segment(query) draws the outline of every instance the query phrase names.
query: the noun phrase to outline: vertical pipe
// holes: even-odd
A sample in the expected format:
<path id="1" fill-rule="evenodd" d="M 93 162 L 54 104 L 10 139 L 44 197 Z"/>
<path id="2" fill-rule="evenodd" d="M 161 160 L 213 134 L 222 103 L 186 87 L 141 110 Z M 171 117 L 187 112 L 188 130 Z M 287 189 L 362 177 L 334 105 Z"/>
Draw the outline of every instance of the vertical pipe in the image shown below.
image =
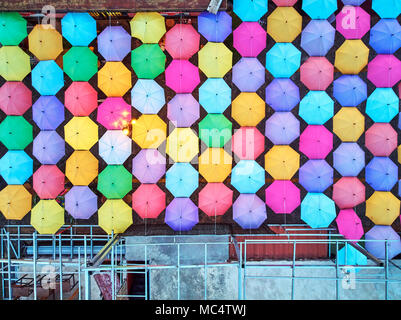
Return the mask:
<path id="1" fill-rule="evenodd" d="M 11 279 L 11 264 L 10 247 L 10 236 L 9 232 L 6 233 L 7 241 L 7 249 L 8 267 L 7 269 L 8 273 L 8 296 L 9 300 L 12 300 L 12 296 Z"/>
<path id="2" fill-rule="evenodd" d="M 247 299 L 246 298 L 246 273 L 247 255 L 247 244 L 245 239 L 244 246 L 244 265 L 243 270 L 244 268 L 243 285 L 243 300 Z"/>
<path id="3" fill-rule="evenodd" d="M 37 244 L 36 237 L 37 236 L 36 231 L 33 234 L 33 269 L 34 293 L 34 300 L 38 299 L 37 298 L 37 294 L 36 279 L 36 265 L 37 253 L 36 248 Z"/>
<path id="4" fill-rule="evenodd" d="M 115 271 L 114 250 L 114 244 L 111 249 L 111 275 L 112 293 L 112 300 L 115 300 Z M 112 237 L 114 236 L 114 232 L 112 232 Z"/>
<path id="5" fill-rule="evenodd" d="M 61 238 L 61 234 L 59 234 L 59 269 L 60 293 L 60 300 L 63 300 L 63 279 L 62 262 L 62 247 Z"/>
<path id="6" fill-rule="evenodd" d="M 338 262 L 338 240 L 336 240 L 336 300 L 339 300 L 339 271 L 338 267 L 339 269 Z"/>
<path id="7" fill-rule="evenodd" d="M 385 300 L 388 300 L 388 240 L 385 240 Z"/>
<path id="8" fill-rule="evenodd" d="M 85 300 L 90 300 L 91 298 L 90 289 L 91 291 L 91 281 L 90 277 L 89 272 L 86 268 L 85 270 Z"/>
<path id="9" fill-rule="evenodd" d="M 292 281 L 291 296 L 291 300 L 294 300 L 295 292 L 294 293 L 295 287 L 295 269 L 296 251 L 296 241 L 293 241 L 293 250 L 292 273 Z"/>
<path id="10" fill-rule="evenodd" d="M 79 246 L 78 249 L 78 300 L 80 300 L 82 299 L 81 290 L 81 251 Z"/>
<path id="11" fill-rule="evenodd" d="M 178 242 L 177 247 L 177 300 L 180 300 L 180 245 Z"/>
<path id="12" fill-rule="evenodd" d="M 147 244 L 145 244 L 145 300 L 148 300 L 149 298 L 147 293 L 148 289 L 148 273 L 147 264 L 148 266 L 147 257 Z"/>
<path id="13" fill-rule="evenodd" d="M 239 245 L 240 245 L 239 248 L 238 266 L 238 300 L 242 300 L 242 244 L 244 243 L 240 242 Z"/>
<path id="14" fill-rule="evenodd" d="M 208 254 L 207 248 L 207 244 L 205 241 L 204 246 L 204 300 L 207 300 L 207 252 Z"/>

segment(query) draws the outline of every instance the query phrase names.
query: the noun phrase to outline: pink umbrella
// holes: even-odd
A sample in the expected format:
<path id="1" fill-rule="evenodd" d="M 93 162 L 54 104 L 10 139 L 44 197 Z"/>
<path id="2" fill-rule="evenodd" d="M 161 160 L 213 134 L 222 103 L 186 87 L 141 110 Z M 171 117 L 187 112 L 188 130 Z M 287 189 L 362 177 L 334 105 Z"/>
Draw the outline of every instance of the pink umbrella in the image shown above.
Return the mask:
<path id="1" fill-rule="evenodd" d="M 0 89 L 0 109 L 8 115 L 23 115 L 32 105 L 32 92 L 21 82 L 6 82 Z"/>
<path id="2" fill-rule="evenodd" d="M 300 191 L 291 181 L 283 180 L 276 180 L 266 189 L 265 194 L 266 203 L 275 213 L 280 214 L 289 214 L 293 212 L 300 204 Z"/>
<path id="3" fill-rule="evenodd" d="M 333 195 L 332 197 L 334 201 L 340 209 L 352 208 L 364 202 L 365 200 L 365 187 L 363 183 L 356 177 L 343 177 L 334 184 L 333 189 Z"/>
<path id="4" fill-rule="evenodd" d="M 98 100 L 97 91 L 87 82 L 73 82 L 65 92 L 65 107 L 75 116 L 89 116 L 97 107 L 97 98 Z"/>
<path id="5" fill-rule="evenodd" d="M 157 218 L 160 214 L 166 207 L 166 196 L 164 192 L 155 184 L 141 184 L 137 190 L 132 194 L 132 207 L 142 219 L 149 218 Z"/>
<path id="6" fill-rule="evenodd" d="M 361 39 L 370 29 L 370 15 L 364 10 L 361 7 L 345 6 L 336 17 L 336 29 L 347 39 Z"/>
<path id="7" fill-rule="evenodd" d="M 173 89 L 177 93 L 191 93 L 196 87 L 200 82 L 199 72 L 198 68 L 188 61 L 186 60 L 173 60 L 170 64 L 165 71 L 166 85 Z"/>
<path id="8" fill-rule="evenodd" d="M 243 22 L 234 30 L 233 35 L 233 46 L 235 47 L 242 57 L 256 57 L 266 46 L 266 31 L 260 26 L 258 22 Z"/>
<path id="9" fill-rule="evenodd" d="M 109 97 L 105 99 L 103 103 L 99 105 L 97 115 L 97 121 L 104 126 L 107 130 L 113 130 L 122 129 L 128 126 L 131 120 L 131 106 L 125 102 L 122 98 L 118 97 Z"/>
<path id="10" fill-rule="evenodd" d="M 226 186 L 222 183 L 208 183 L 199 193 L 199 202 L 198 204 L 199 208 L 209 216 L 217 216 L 222 215 L 232 206 L 233 196 L 233 191 Z"/>
<path id="11" fill-rule="evenodd" d="M 311 57 L 307 59 L 307 60 L 300 68 L 300 79 L 308 88 L 310 90 L 324 91 L 333 81 L 334 68 L 332 64 L 324 57 Z"/>
<path id="12" fill-rule="evenodd" d="M 367 78 L 377 87 L 392 87 L 401 80 L 401 61 L 392 55 L 377 55 L 368 65 L 368 73 Z"/>
<path id="13" fill-rule="evenodd" d="M 277 6 L 286 6 L 290 7 L 294 6 L 294 4 L 299 0 L 272 0 L 276 5 Z"/>
<path id="14" fill-rule="evenodd" d="M 174 59 L 188 59 L 192 57 L 199 49 L 200 37 L 199 33 L 194 29 L 192 25 L 188 24 L 177 24 L 166 33 L 165 46 L 166 49 L 172 57 Z"/>
<path id="15" fill-rule="evenodd" d="M 388 157 L 397 147 L 397 133 L 389 123 L 375 123 L 366 131 L 365 136 L 365 144 L 367 148 L 374 156 L 381 157 Z"/>
<path id="16" fill-rule="evenodd" d="M 357 215 L 354 210 L 350 209 L 340 210 L 340 211 L 336 219 L 336 221 L 339 233 L 343 235 L 345 239 L 355 240 L 359 240 L 364 234 L 363 226 L 360 219 Z"/>
<path id="17" fill-rule="evenodd" d="M 241 127 L 232 137 L 232 151 L 242 160 L 254 160 L 264 151 L 265 145 L 265 137 L 254 127 Z"/>
<path id="18" fill-rule="evenodd" d="M 62 171 L 55 165 L 42 165 L 33 175 L 33 187 L 38 196 L 42 199 L 55 199 L 64 189 L 64 185 L 65 177 Z"/>
<path id="19" fill-rule="evenodd" d="M 329 131 L 322 125 L 308 125 L 300 136 L 299 149 L 302 152 L 311 159 L 325 159 L 332 149 L 333 147 L 333 134 Z"/>

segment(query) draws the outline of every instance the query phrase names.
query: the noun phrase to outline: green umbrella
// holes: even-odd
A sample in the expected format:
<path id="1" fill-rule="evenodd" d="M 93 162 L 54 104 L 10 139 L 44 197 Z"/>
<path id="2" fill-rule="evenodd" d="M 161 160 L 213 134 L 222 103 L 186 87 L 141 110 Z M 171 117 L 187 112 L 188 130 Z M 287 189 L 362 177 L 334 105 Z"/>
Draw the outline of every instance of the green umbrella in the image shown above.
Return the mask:
<path id="1" fill-rule="evenodd" d="M 144 44 L 139 47 L 133 50 L 131 56 L 131 65 L 136 74 L 139 78 L 149 79 L 153 79 L 162 73 L 165 69 L 166 56 L 160 48 L 158 44 Z"/>
<path id="2" fill-rule="evenodd" d="M 88 81 L 97 73 L 98 69 L 98 60 L 96 55 L 87 47 L 72 47 L 63 57 L 63 68 L 65 73 L 74 81 Z"/>
<path id="3" fill-rule="evenodd" d="M 23 150 L 32 142 L 33 138 L 33 129 L 32 125 L 25 120 L 23 116 L 7 116 L 4 121 L 0 123 L 0 141 L 4 144 L 7 149 L 12 150 Z"/>
<path id="4" fill-rule="evenodd" d="M 31 72 L 30 60 L 29 56 L 20 48 L 17 46 L 4 46 L 0 48 L 0 75 L 7 81 L 21 81 Z"/>
<path id="5" fill-rule="evenodd" d="M 123 165 L 109 165 L 99 174 L 98 179 L 98 189 L 106 198 L 111 199 L 122 199 L 132 188 L 132 175 L 127 171 Z"/>
<path id="6" fill-rule="evenodd" d="M 27 37 L 27 22 L 19 13 L 15 12 L 0 12 L 0 43 L 4 46 L 17 46 L 21 41 Z"/>
<path id="7" fill-rule="evenodd" d="M 208 147 L 221 148 L 230 140 L 232 133 L 232 123 L 222 114 L 208 114 L 199 124 L 199 137 Z"/>

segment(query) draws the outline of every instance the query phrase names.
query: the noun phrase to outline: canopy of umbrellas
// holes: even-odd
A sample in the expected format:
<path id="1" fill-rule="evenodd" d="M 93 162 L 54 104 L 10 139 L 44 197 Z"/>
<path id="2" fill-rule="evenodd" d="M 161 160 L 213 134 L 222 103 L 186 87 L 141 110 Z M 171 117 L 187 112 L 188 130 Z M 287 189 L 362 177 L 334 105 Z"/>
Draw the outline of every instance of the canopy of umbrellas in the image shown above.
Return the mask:
<path id="1" fill-rule="evenodd" d="M 178 23 L 167 29 L 164 17 L 155 12 L 137 13 L 130 22 L 131 34 L 120 25 L 112 25 L 97 31 L 96 21 L 87 13 L 68 13 L 61 20 L 61 31 L 47 25 L 35 25 L 28 35 L 27 22 L 19 13 L 0 12 L 0 75 L 4 80 L 0 89 L 0 108 L 6 115 L 0 123 L 0 141 L 7 148 L 0 160 L 0 173 L 7 185 L 0 193 L 0 209 L 5 218 L 20 220 L 31 211 L 31 223 L 39 233 L 55 233 L 64 223 L 65 211 L 76 219 L 87 219 L 97 212 L 99 224 L 107 233 L 123 233 L 133 222 L 133 210 L 142 218 L 156 218 L 164 212 L 166 223 L 175 231 L 188 231 L 199 222 L 201 211 L 212 217 L 225 214 L 232 206 L 234 220 L 244 229 L 257 229 L 267 218 L 267 214 L 291 214 L 300 206 L 302 220 L 313 228 L 327 227 L 334 221 L 345 238 L 357 241 L 362 238 L 397 240 L 388 244 L 391 257 L 401 252 L 401 242 L 391 226 L 400 214 L 400 200 L 391 192 L 398 181 L 398 166 L 389 157 L 397 148 L 397 129 L 392 124 L 399 111 L 399 99 L 393 88 L 401 79 L 401 62 L 395 55 L 401 46 L 401 27 L 397 19 L 401 11 L 401 0 L 372 0 L 373 17 L 363 8 L 365 0 L 343 0 L 344 7 L 338 8 L 336 0 L 302 0 L 302 14 L 294 8 L 298 0 L 272 0 L 274 10 L 268 12 L 267 0 L 235 0 L 233 13 L 200 13 L 196 24 Z M 354 207 L 366 204 L 365 214 L 376 226 L 366 233 Z M 157 115 L 166 104 L 164 84 L 177 94 L 167 103 L 167 120 Z M 132 173 L 123 166 L 132 153 L 132 140 L 142 149 L 132 157 Z M 367 243 L 366 247 L 379 257 L 383 255 L 383 243 Z M 32 175 L 33 191 L 41 199 L 32 207 L 32 195 L 24 186 Z M 65 142 L 75 149 L 60 170 L 61 160 L 65 155 Z M 233 135 L 231 122 L 224 114 L 230 106 L 232 119 L 241 126 Z M 133 190 L 133 178 L 141 184 L 132 192 L 132 208 L 122 199 Z M 164 177 L 166 189 L 175 199 L 166 205 L 166 195 L 159 185 Z M 266 183 L 266 171 L 270 178 L 263 201 L 257 194 Z M 333 62 L 326 57 L 337 41 L 343 42 L 335 51 Z M 98 198 L 93 190 L 97 190 L 107 199 L 98 209 Z M 375 190 L 365 204 L 366 184 Z M 33 157 L 42 165 L 33 174 Z M 132 36 L 143 43 L 131 49 Z M 365 116 L 374 122 L 365 132 Z M 265 135 L 256 127 L 265 119 Z M 99 158 L 108 165 L 99 174 Z M 108 97 L 98 103 L 98 94 L 101 90 Z M 233 54 L 236 50 L 241 57 L 233 66 Z M 89 151 L 97 142 L 98 158 Z M 198 192 L 200 175 L 207 184 Z M 99 140 L 99 125 L 108 130 Z M 255 161 L 264 154 L 264 169 Z M 166 172 L 167 156 L 175 162 Z M 131 89 L 131 105 L 123 98 Z M 233 204 L 233 188 L 241 193 Z M 32 157 L 24 150 L 33 142 Z M 55 130 L 64 124 L 64 138 Z M 333 151 L 334 136 L 340 140 L 339 146 Z M 63 36 L 71 46 L 67 51 L 63 47 Z M 142 115 L 133 120 L 132 107 Z M 65 118 L 66 109 L 74 116 L 68 122 Z M 239 88 L 240 94 L 232 98 L 233 87 Z M 300 96 L 300 86 L 307 88 L 306 96 Z M 88 83 L 97 76 L 97 89 Z M 131 66 L 121 62 L 130 54 Z M 37 126 L 41 131 L 33 138 L 33 126 Z M 374 156 L 365 166 L 366 152 Z M 60 195 L 65 196 L 65 205 L 56 201 Z M 32 102 L 32 91 L 39 93 L 40 97 Z M 72 79 L 72 84 L 65 88 L 65 77 Z M 208 113 L 200 120 L 200 106 Z M 233 27 L 234 14 L 242 21 Z M 343 177 L 334 181 L 334 169 Z M 308 192 L 301 202 L 300 188 Z M 167 134 L 167 121 L 175 125 Z M 300 153 L 308 159 L 300 166 Z M 66 179 L 74 186 L 65 191 Z M 198 102 L 192 94 L 195 89 L 199 92 Z M 190 198 L 197 192 L 198 205 Z M 369 92 L 367 81 L 377 88 Z M 167 54 L 173 59 L 166 68 Z M 201 84 L 200 72 L 208 79 Z M 300 36 L 300 47 L 292 44 Z M 198 171 L 190 162 L 198 160 Z M 334 115 L 335 102 L 341 107 Z M 199 135 L 190 127 L 198 125 Z M 265 92 L 265 99 L 259 95 L 262 87 Z M 208 148 L 199 153 L 199 144 Z M 374 58 L 369 61 L 369 53 L 375 51 Z M 307 127 L 300 133 L 301 122 Z M 233 42 L 226 41 L 232 32 Z M 99 56 L 106 62 L 99 65 Z M 307 23 L 302 31 L 303 18 Z M 271 115 L 266 119 L 266 109 Z"/>

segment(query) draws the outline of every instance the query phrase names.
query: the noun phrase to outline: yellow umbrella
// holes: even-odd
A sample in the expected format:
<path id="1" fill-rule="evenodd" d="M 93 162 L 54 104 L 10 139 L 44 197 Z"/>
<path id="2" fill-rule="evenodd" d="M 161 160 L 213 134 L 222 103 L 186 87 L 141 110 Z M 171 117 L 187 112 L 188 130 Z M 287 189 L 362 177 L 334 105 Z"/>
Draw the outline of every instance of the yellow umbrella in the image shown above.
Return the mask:
<path id="1" fill-rule="evenodd" d="M 64 209 L 54 200 L 40 200 L 35 206 L 32 210 L 31 217 L 31 225 L 41 234 L 55 234 L 64 224 Z"/>
<path id="2" fill-rule="evenodd" d="M 21 220 L 31 209 L 32 197 L 31 193 L 28 192 L 23 185 L 9 185 L 0 191 L 0 210 L 3 214 L 6 219 L 11 220 Z"/>
<path id="3" fill-rule="evenodd" d="M 166 153 L 176 162 L 189 162 L 198 154 L 199 150 L 199 142 L 198 137 L 191 128 L 175 128 L 172 133 L 168 136 L 167 140 L 166 149 Z"/>
<path id="4" fill-rule="evenodd" d="M 116 199 L 112 200 L 107 200 L 98 211 L 98 223 L 101 228 L 108 234 L 116 234 L 125 232 L 128 227 L 133 223 L 133 219 L 132 208 L 128 205 L 121 199 Z"/>
<path id="5" fill-rule="evenodd" d="M 363 133 L 365 129 L 365 120 L 363 115 L 359 111 L 356 107 L 347 107 L 341 109 L 333 118 L 333 132 L 344 142 L 356 142 Z"/>
<path id="6" fill-rule="evenodd" d="M 66 162 L 66 177 L 70 180 L 73 185 L 88 185 L 97 177 L 98 173 L 98 160 L 94 157 L 90 151 L 74 151 Z"/>
<path id="7" fill-rule="evenodd" d="M 65 141 L 70 144 L 73 149 L 78 150 L 89 150 L 98 140 L 98 126 L 88 117 L 74 117 L 64 126 Z"/>
<path id="8" fill-rule="evenodd" d="M 45 25 L 37 24 L 30 33 L 28 37 L 29 49 L 39 60 L 54 60 L 62 53 L 63 49 L 62 37 L 60 33 L 50 25 Z"/>
<path id="9" fill-rule="evenodd" d="M 158 43 L 161 38 L 166 32 L 165 21 L 163 16 L 156 12 L 137 12 L 133 18 L 130 22 L 131 32 L 132 37 L 138 38 L 144 43 Z"/>
<path id="10" fill-rule="evenodd" d="M 222 43 L 209 42 L 198 52 L 199 60 L 199 67 L 208 78 L 223 78 L 228 71 L 232 68 L 232 59 L 233 53 Z"/>
<path id="11" fill-rule="evenodd" d="M 138 119 L 133 122 L 132 129 L 132 139 L 143 149 L 155 149 L 159 147 L 166 138 L 167 125 L 159 116 L 151 114 L 142 114 Z"/>
<path id="12" fill-rule="evenodd" d="M 268 173 L 276 180 L 290 180 L 299 169 L 300 155 L 289 146 L 281 145 L 283 146 L 277 145 L 272 147 L 265 155 L 265 168 Z"/>
<path id="13" fill-rule="evenodd" d="M 271 14 L 267 19 L 267 33 L 277 42 L 291 42 L 295 40 L 297 36 L 301 33 L 302 29 L 302 16 L 292 7 L 277 7 Z"/>
<path id="14" fill-rule="evenodd" d="M 98 73 L 98 86 L 107 96 L 112 97 L 122 97 L 130 89 L 132 85 L 131 80 L 131 75 L 130 71 L 126 68 L 122 62 L 106 62 L 102 69 Z"/>
<path id="15" fill-rule="evenodd" d="M 31 72 L 30 59 L 28 55 L 18 46 L 4 46 L 0 48 L 0 74 L 5 80 L 10 81 L 21 81 Z"/>
<path id="16" fill-rule="evenodd" d="M 395 197 L 391 192 L 375 191 L 371 197 L 366 201 L 366 215 L 374 224 L 379 225 L 391 225 L 400 214 L 400 200 Z"/>
<path id="17" fill-rule="evenodd" d="M 232 166 L 232 157 L 222 148 L 207 148 L 199 157 L 199 173 L 209 182 L 223 182 L 228 177 L 231 172 Z"/>
<path id="18" fill-rule="evenodd" d="M 232 117 L 242 126 L 257 126 L 257 124 L 265 118 L 265 107 L 266 109 L 265 101 L 259 97 L 256 93 L 252 92 L 241 92 L 238 97 L 233 100 L 232 105 Z"/>
<path id="19" fill-rule="evenodd" d="M 368 64 L 369 52 L 369 48 L 360 40 L 345 40 L 343 44 L 338 48 L 335 54 L 335 66 L 341 73 L 346 74 L 357 74 L 361 72 L 364 67 Z"/>

